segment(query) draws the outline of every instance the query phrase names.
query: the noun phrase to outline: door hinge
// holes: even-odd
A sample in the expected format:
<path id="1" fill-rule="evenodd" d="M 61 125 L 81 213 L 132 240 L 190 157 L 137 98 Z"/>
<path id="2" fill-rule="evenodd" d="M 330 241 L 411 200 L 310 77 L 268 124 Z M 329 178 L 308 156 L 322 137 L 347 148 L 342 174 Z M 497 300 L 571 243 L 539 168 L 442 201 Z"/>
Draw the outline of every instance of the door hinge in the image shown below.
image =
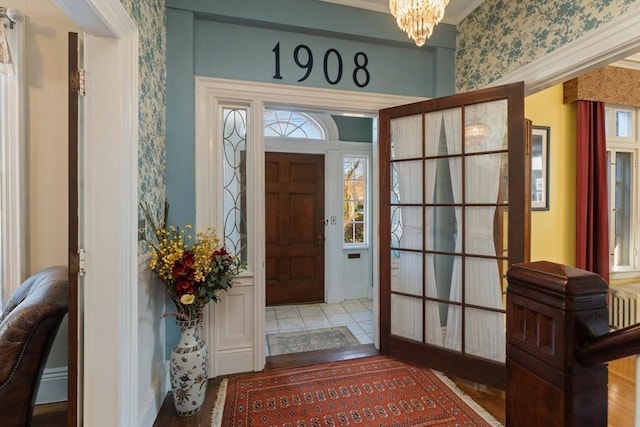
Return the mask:
<path id="1" fill-rule="evenodd" d="M 86 71 L 80 68 L 71 76 L 71 83 L 72 89 L 76 92 L 81 96 L 86 96 Z"/>
<path id="2" fill-rule="evenodd" d="M 78 274 L 80 276 L 84 276 L 86 272 L 85 267 L 85 249 L 79 249 L 77 253 L 72 255 L 70 259 L 70 263 L 69 268 L 71 273 Z"/>
<path id="3" fill-rule="evenodd" d="M 78 68 L 79 78 L 79 92 L 78 90 L 79 95 L 84 96 L 86 95 L 86 70 L 81 68 L 79 70 Z"/>
<path id="4" fill-rule="evenodd" d="M 78 273 L 80 276 L 84 276 L 86 272 L 85 255 L 85 250 L 83 249 L 79 249 L 78 252 Z"/>

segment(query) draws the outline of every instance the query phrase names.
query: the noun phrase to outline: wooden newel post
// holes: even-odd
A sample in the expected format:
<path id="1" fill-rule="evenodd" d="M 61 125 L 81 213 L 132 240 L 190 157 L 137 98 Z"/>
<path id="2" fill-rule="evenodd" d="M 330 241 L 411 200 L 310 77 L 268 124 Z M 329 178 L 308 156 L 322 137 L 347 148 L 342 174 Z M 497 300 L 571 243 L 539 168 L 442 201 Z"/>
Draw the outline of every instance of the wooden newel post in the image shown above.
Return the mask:
<path id="1" fill-rule="evenodd" d="M 608 333 L 607 284 L 599 275 L 575 268 L 549 262 L 542 261 L 530 263 L 514 264 L 508 271 L 506 343 L 506 420 L 507 426 L 517 427 L 554 426 L 607 426 L 607 391 L 608 371 L 606 363 L 585 368 L 576 358 L 577 348 L 590 337 L 603 335 Z"/>

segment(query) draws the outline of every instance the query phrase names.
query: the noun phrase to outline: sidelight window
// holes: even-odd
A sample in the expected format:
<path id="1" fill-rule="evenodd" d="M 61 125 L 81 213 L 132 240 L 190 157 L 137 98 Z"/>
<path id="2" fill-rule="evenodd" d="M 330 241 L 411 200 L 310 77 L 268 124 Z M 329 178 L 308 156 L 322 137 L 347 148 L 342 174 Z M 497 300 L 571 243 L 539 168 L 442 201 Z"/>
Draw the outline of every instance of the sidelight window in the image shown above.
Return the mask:
<path id="1" fill-rule="evenodd" d="M 233 253 L 239 255 L 242 260 L 246 262 L 247 260 L 246 201 L 247 196 L 246 175 L 247 133 L 247 108 L 223 108 L 223 177 L 224 244 Z"/>
<path id="2" fill-rule="evenodd" d="M 344 241 L 344 245 L 363 245 L 367 244 L 367 220 L 368 214 L 367 203 L 368 199 L 367 194 L 367 164 L 368 159 L 364 156 L 345 156 L 343 160 L 344 185 L 343 188 L 343 219 Z"/>

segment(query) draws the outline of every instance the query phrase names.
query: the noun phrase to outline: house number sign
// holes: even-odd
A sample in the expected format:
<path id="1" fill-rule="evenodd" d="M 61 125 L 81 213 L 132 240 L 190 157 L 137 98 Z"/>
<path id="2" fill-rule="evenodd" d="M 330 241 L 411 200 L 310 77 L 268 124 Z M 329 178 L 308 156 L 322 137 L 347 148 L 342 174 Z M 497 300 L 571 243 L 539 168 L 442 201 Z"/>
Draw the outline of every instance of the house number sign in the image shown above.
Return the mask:
<path id="1" fill-rule="evenodd" d="M 324 78 L 329 85 L 337 85 L 343 78 L 344 62 L 341 54 L 337 49 L 331 48 L 324 52 L 322 61 Z M 355 85 L 360 88 L 364 88 L 369 84 L 370 78 L 370 74 L 367 68 L 368 64 L 368 58 L 365 52 L 357 52 L 353 57 L 353 64 L 349 63 L 347 72 L 351 71 L 351 77 Z M 301 44 L 296 46 L 292 53 L 293 62 L 301 69 L 301 77 L 296 81 L 300 82 L 305 81 L 312 73 L 314 66 L 314 56 L 311 49 L 307 45 Z M 280 43 L 278 42 L 272 50 L 274 52 L 275 72 L 272 79 L 282 80 L 281 68 Z"/>

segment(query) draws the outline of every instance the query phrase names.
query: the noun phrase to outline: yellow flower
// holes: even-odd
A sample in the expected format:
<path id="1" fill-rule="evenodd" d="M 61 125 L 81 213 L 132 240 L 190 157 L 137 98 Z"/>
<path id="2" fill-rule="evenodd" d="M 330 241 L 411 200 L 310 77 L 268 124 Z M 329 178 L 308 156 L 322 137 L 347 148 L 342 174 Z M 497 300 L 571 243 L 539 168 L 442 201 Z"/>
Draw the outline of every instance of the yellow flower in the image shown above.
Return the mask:
<path id="1" fill-rule="evenodd" d="M 181 296 L 180 301 L 183 304 L 188 305 L 193 304 L 193 303 L 195 300 L 195 296 L 191 294 L 185 294 Z"/>

